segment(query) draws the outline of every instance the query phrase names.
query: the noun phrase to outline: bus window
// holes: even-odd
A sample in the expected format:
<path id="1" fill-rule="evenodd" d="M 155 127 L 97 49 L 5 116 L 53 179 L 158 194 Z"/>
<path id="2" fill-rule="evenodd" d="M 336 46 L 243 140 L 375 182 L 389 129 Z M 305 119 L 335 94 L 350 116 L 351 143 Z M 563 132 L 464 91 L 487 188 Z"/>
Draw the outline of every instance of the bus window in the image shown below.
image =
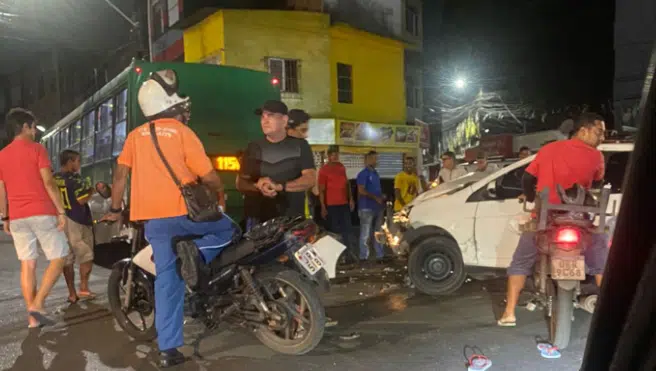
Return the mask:
<path id="1" fill-rule="evenodd" d="M 70 142 L 71 144 L 69 148 L 79 151 L 79 146 L 81 138 L 82 126 L 81 121 L 78 120 L 78 121 L 73 124 L 71 130 L 71 138 Z"/>
<path id="2" fill-rule="evenodd" d="M 69 148 L 70 142 L 70 127 L 68 127 L 61 131 L 61 138 L 60 142 L 61 144 L 60 148 L 63 150 Z"/>
<path id="3" fill-rule="evenodd" d="M 94 157 L 94 142 L 95 122 L 94 111 L 91 111 L 83 118 L 82 123 L 82 130 L 81 153 L 81 161 L 82 165 L 92 164 Z"/>
<path id="4" fill-rule="evenodd" d="M 116 98 L 116 124 L 114 130 L 114 142 L 112 154 L 114 156 L 118 156 L 122 149 L 126 138 L 127 132 L 127 90 L 123 90 Z"/>
<path id="5" fill-rule="evenodd" d="M 111 145 L 112 147 L 112 120 L 114 108 L 112 99 L 109 99 L 100 106 L 98 110 L 98 131 L 96 135 L 95 160 L 98 161 L 110 159 L 112 154 Z"/>

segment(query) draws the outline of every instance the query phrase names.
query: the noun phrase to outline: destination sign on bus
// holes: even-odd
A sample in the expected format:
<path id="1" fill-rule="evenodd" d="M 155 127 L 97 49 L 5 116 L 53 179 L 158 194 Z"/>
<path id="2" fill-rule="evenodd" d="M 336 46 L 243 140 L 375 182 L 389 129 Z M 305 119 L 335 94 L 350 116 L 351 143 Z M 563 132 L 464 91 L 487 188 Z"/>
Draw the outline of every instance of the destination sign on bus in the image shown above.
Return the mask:
<path id="1" fill-rule="evenodd" d="M 213 160 L 215 169 L 222 171 L 231 171 L 236 172 L 240 170 L 240 164 L 238 158 L 235 156 L 217 156 L 213 158 Z"/>

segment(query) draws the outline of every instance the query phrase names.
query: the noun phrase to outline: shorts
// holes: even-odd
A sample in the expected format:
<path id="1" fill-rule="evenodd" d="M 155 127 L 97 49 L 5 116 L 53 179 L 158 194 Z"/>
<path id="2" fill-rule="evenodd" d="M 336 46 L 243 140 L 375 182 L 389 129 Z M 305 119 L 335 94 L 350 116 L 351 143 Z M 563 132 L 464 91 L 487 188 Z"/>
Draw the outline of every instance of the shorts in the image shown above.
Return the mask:
<path id="1" fill-rule="evenodd" d="M 57 217 L 44 215 L 42 216 L 34 216 L 10 221 L 10 230 L 14 243 L 17 254 L 19 260 L 23 261 L 30 260 L 36 260 L 39 255 L 37 247 L 37 241 L 48 260 L 52 260 L 67 257 L 70 252 L 69 246 L 64 232 L 57 229 Z"/>
<path id="2" fill-rule="evenodd" d="M 538 258 L 538 249 L 535 240 L 536 232 L 526 232 L 522 233 L 516 250 L 513 255 L 511 263 L 507 270 L 507 275 L 518 275 L 529 276 L 533 274 L 533 268 Z M 592 234 L 591 239 L 591 244 L 584 252 L 587 274 L 592 275 L 598 275 L 603 274 L 609 251 L 608 244 L 608 237 L 604 234 Z"/>
<path id="3" fill-rule="evenodd" d="M 70 253 L 65 264 L 70 265 L 76 263 L 81 264 L 93 261 L 94 257 L 93 250 L 94 240 L 92 226 L 80 224 L 67 217 L 67 222 L 65 230 L 69 246 L 70 244 Z"/>

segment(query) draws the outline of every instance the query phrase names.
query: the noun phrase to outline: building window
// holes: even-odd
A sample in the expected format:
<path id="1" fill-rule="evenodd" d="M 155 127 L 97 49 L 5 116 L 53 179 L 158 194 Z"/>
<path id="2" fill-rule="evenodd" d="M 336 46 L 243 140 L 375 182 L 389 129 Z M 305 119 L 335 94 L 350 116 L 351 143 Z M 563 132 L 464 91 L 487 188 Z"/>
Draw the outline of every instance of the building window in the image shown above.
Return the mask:
<path id="1" fill-rule="evenodd" d="M 406 31 L 414 36 L 419 36 L 419 15 L 416 8 L 414 6 L 406 5 L 406 15 L 405 19 L 406 21 Z"/>
<path id="2" fill-rule="evenodd" d="M 353 104 L 353 94 L 352 71 L 352 66 L 347 64 L 337 63 L 337 84 L 338 102 L 342 103 Z"/>
<path id="3" fill-rule="evenodd" d="M 268 67 L 269 73 L 280 81 L 281 92 L 294 93 L 300 93 L 299 85 L 298 60 L 283 59 L 277 58 L 268 58 Z"/>
<path id="4" fill-rule="evenodd" d="M 420 90 L 416 83 L 414 78 L 411 76 L 406 76 L 406 97 L 407 107 L 414 108 L 420 108 Z"/>

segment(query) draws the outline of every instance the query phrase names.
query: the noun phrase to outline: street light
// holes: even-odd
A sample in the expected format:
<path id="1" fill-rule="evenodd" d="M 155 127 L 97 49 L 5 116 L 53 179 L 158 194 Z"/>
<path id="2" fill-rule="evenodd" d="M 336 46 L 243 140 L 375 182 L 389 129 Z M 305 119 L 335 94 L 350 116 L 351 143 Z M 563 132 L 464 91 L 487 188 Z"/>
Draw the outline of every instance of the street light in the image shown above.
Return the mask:
<path id="1" fill-rule="evenodd" d="M 37 131 L 38 130 L 41 132 L 45 132 L 46 130 L 47 129 L 43 126 L 39 125 L 37 125 L 36 129 L 37 127 Z"/>
<path id="2" fill-rule="evenodd" d="M 454 82 L 454 85 L 456 88 L 461 90 L 465 88 L 467 84 L 467 82 L 464 78 L 460 77 L 461 78 L 457 78 Z"/>

